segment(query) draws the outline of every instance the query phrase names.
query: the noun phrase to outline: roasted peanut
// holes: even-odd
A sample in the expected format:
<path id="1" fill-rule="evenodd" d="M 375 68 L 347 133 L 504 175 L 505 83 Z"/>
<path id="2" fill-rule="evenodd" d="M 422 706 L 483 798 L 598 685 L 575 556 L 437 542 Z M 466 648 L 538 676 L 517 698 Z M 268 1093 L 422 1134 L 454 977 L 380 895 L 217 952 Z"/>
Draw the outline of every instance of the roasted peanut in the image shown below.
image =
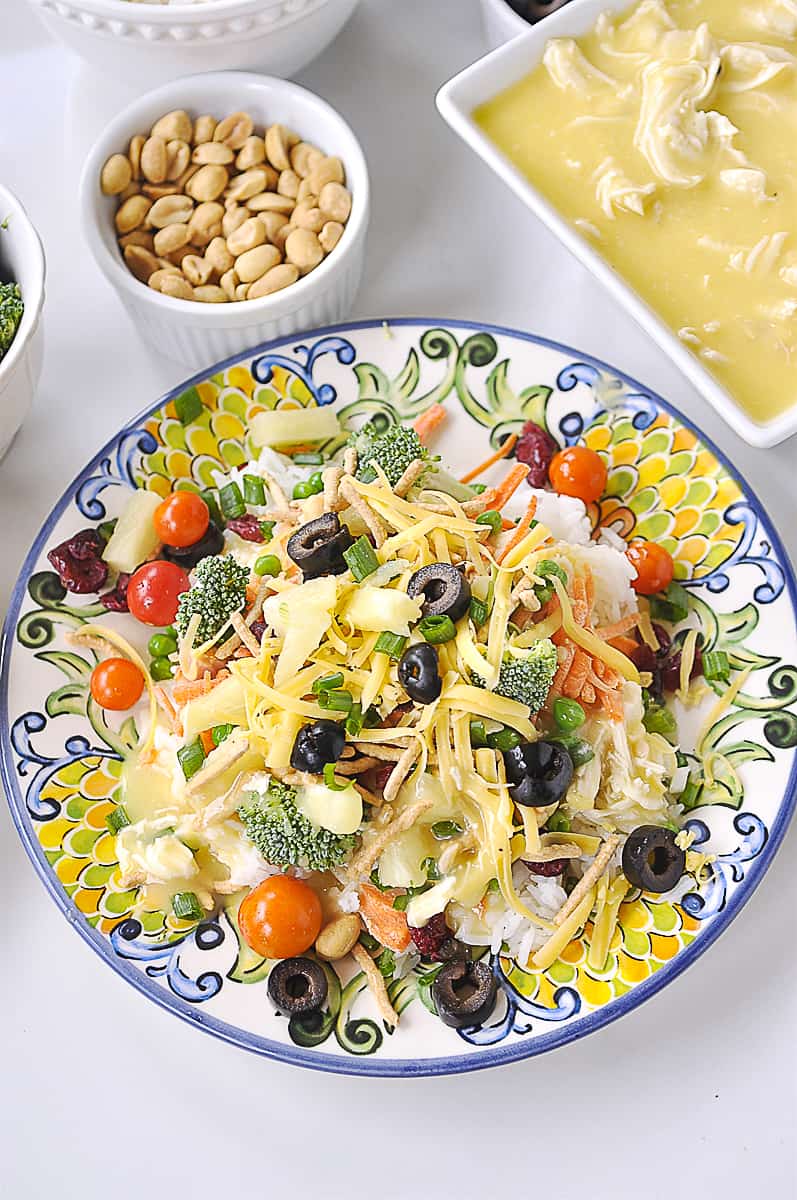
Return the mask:
<path id="1" fill-rule="evenodd" d="M 225 194 L 226 198 L 238 201 L 245 201 L 265 191 L 266 187 L 266 171 L 260 167 L 255 167 L 238 175 L 230 184 Z"/>
<path id="2" fill-rule="evenodd" d="M 259 217 L 250 217 L 236 230 L 227 237 L 226 245 L 231 254 L 236 257 L 266 242 L 267 234 L 263 220 Z"/>
<path id="3" fill-rule="evenodd" d="M 353 914 L 341 914 L 323 927 L 315 943 L 315 949 L 318 956 L 327 961 L 333 962 L 344 958 L 351 950 L 359 938 L 361 930 L 360 918 Z"/>
<path id="4" fill-rule="evenodd" d="M 232 114 L 220 122 L 216 127 L 213 137 L 214 141 L 222 142 L 234 150 L 240 150 L 253 132 L 253 121 L 249 114 L 242 112 Z"/>
<path id="5" fill-rule="evenodd" d="M 316 162 L 309 172 L 308 179 L 316 195 L 319 195 L 323 187 L 328 183 L 332 182 L 343 184 L 345 179 L 342 161 L 336 157 L 323 157 L 320 161 Z"/>
<path id="6" fill-rule="evenodd" d="M 319 164 L 325 157 L 319 149 L 311 144 L 301 141 L 290 150 L 290 166 L 300 178 L 308 177 L 313 167 Z"/>
<path id="7" fill-rule="evenodd" d="M 272 211 L 266 211 L 259 214 L 258 219 L 263 223 L 268 240 L 273 241 L 275 234 L 287 224 L 289 223 L 289 219 L 286 214 Z"/>
<path id="8" fill-rule="evenodd" d="M 324 185 L 319 195 L 319 207 L 329 219 L 343 223 L 347 221 L 350 215 L 352 202 L 350 192 L 339 183 L 331 182 Z"/>
<path id="9" fill-rule="evenodd" d="M 233 162 L 235 156 L 231 148 L 225 144 L 219 142 L 207 141 L 195 147 L 192 154 L 192 162 L 202 165 L 212 164 L 227 165 Z"/>
<path id="10" fill-rule="evenodd" d="M 161 229 L 170 224 L 184 222 L 188 220 L 192 213 L 194 206 L 190 197 L 180 194 L 166 196 L 157 200 L 148 211 L 148 223 L 157 229 Z"/>
<path id="11" fill-rule="evenodd" d="M 191 163 L 191 150 L 188 142 L 178 139 L 173 139 L 166 143 L 167 164 L 166 171 L 167 180 L 175 181 L 181 177 Z"/>
<path id="12" fill-rule="evenodd" d="M 158 258 L 145 247 L 134 245 L 128 245 L 124 250 L 123 254 L 125 262 L 133 274 L 142 282 L 147 282 L 149 278 L 159 267 Z"/>
<path id="13" fill-rule="evenodd" d="M 229 249 L 227 243 L 223 237 L 217 235 L 209 244 L 205 253 L 205 259 L 220 276 L 232 267 L 234 262 L 234 255 Z"/>
<path id="14" fill-rule="evenodd" d="M 154 201 L 168 195 L 175 195 L 180 194 L 180 189 L 176 182 L 157 184 L 144 183 L 141 187 L 141 192 Z"/>
<path id="15" fill-rule="evenodd" d="M 317 204 L 317 196 L 308 178 L 300 180 L 296 198 L 299 203 L 311 200 L 313 204 Z"/>
<path id="16" fill-rule="evenodd" d="M 133 176 L 132 169 L 129 159 L 121 154 L 114 154 L 107 160 L 102 169 L 100 180 L 102 193 L 106 195 L 117 195 L 125 190 L 130 185 Z"/>
<path id="17" fill-rule="evenodd" d="M 214 238 L 221 235 L 221 224 L 224 213 L 222 205 L 216 201 L 210 201 L 197 206 L 190 218 L 189 227 L 192 242 L 197 246 L 203 247 L 209 244 Z"/>
<path id="18" fill-rule="evenodd" d="M 186 193 L 198 202 L 202 203 L 216 200 L 224 191 L 228 184 L 229 178 L 228 173 L 224 166 L 219 164 L 206 164 L 199 169 L 186 185 Z"/>
<path id="19" fill-rule="evenodd" d="M 154 235 L 154 250 L 159 255 L 168 255 L 180 249 L 188 243 L 191 235 L 188 225 L 184 223 L 176 223 L 165 226 Z"/>
<path id="20" fill-rule="evenodd" d="M 146 197 L 142 195 L 134 195 L 125 200 L 115 214 L 115 223 L 117 231 L 121 234 L 129 233 L 138 228 L 145 220 L 153 207 L 152 202 Z"/>
<path id="21" fill-rule="evenodd" d="M 277 230 L 270 238 L 271 243 L 274 245 L 284 254 L 286 241 L 295 228 L 290 222 L 287 222 Z"/>
<path id="22" fill-rule="evenodd" d="M 226 292 L 219 285 L 203 285 L 194 289 L 193 298 L 202 302 L 209 303 L 226 303 L 228 299 Z"/>
<path id="23" fill-rule="evenodd" d="M 280 194 L 295 199 L 297 196 L 300 183 L 299 177 L 291 169 L 286 169 L 281 172 L 279 176 L 276 190 Z"/>
<path id="24" fill-rule="evenodd" d="M 325 253 L 328 254 L 335 248 L 344 232 L 344 226 L 338 222 L 334 221 L 328 221 L 323 227 L 318 236 L 319 241 Z"/>
<path id="25" fill-rule="evenodd" d="M 131 164 L 132 178 L 138 180 L 141 176 L 141 169 L 140 165 L 141 151 L 146 140 L 143 135 L 134 135 L 129 142 L 128 151 L 128 158 Z"/>
<path id="26" fill-rule="evenodd" d="M 225 211 L 222 221 L 222 235 L 226 237 L 230 236 L 250 218 L 250 212 L 245 208 L 236 204 Z"/>
<path id="27" fill-rule="evenodd" d="M 141 170 L 146 180 L 150 183 L 156 184 L 165 182 L 167 169 L 167 156 L 166 143 L 160 136 L 151 137 L 144 144 L 141 151 Z"/>
<path id="28" fill-rule="evenodd" d="M 291 165 L 289 154 L 291 149 L 299 140 L 297 136 L 280 124 L 275 124 L 266 129 L 265 140 L 265 150 L 268 161 L 279 171 L 289 169 Z"/>
<path id="29" fill-rule="evenodd" d="M 285 253 L 286 259 L 297 267 L 302 275 L 310 271 L 321 262 L 324 256 L 324 251 L 315 233 L 306 229 L 296 228 L 287 238 L 285 242 Z"/>
<path id="30" fill-rule="evenodd" d="M 213 272 L 213 265 L 202 257 L 192 254 L 185 257 L 181 264 L 181 268 L 187 280 L 193 285 L 198 286 L 206 284 L 210 279 Z"/>
<path id="31" fill-rule="evenodd" d="M 241 283 L 233 267 L 222 275 L 220 279 L 220 286 L 225 292 L 229 301 L 234 301 L 236 288 Z"/>
<path id="32" fill-rule="evenodd" d="M 195 120 L 193 131 L 193 140 L 195 146 L 212 140 L 217 124 L 216 119 L 210 115 L 202 115 Z"/>
<path id="33" fill-rule="evenodd" d="M 281 262 L 280 252 L 272 244 L 262 244 L 238 256 L 235 260 L 234 268 L 241 282 L 250 283 L 258 279 L 268 271 Z"/>
<path id="34" fill-rule="evenodd" d="M 141 230 L 136 230 L 119 238 L 119 244 L 123 251 L 127 246 L 131 245 L 142 246 L 154 253 L 154 240 L 152 234 Z"/>
<path id="35" fill-rule="evenodd" d="M 148 285 L 155 290 L 160 291 L 163 280 L 169 276 L 176 276 L 182 278 L 179 268 L 169 265 L 170 266 L 160 268 L 151 275 L 148 280 Z"/>
<path id="36" fill-rule="evenodd" d="M 186 300 L 192 300 L 194 297 L 194 291 L 190 284 L 184 276 L 178 273 L 176 274 L 165 274 L 161 280 L 158 289 L 162 294 L 170 296 L 177 299 Z"/>
<path id="37" fill-rule="evenodd" d="M 239 171 L 246 171 L 265 162 L 266 156 L 264 138 L 252 134 L 246 140 L 235 158 L 235 165 Z"/>
<path id="38" fill-rule="evenodd" d="M 291 216 L 291 221 L 297 228 L 308 229 L 315 233 L 319 233 L 328 219 L 319 207 L 312 207 L 306 202 L 301 204 L 297 204 Z"/>
<path id="39" fill-rule="evenodd" d="M 129 198 L 138 194 L 143 190 L 138 181 L 133 181 L 122 191 L 116 196 L 117 204 L 121 206 Z"/>
<path id="40" fill-rule="evenodd" d="M 294 207 L 294 202 L 291 198 L 283 196 L 275 192 L 262 192 L 246 200 L 246 205 L 252 212 L 271 211 L 282 212 L 288 214 L 292 212 Z"/>
<path id="41" fill-rule="evenodd" d="M 252 285 L 244 283 L 240 283 L 236 286 L 235 293 L 235 301 L 243 301 L 247 299 L 247 294 L 249 289 Z"/>
<path id="42" fill-rule="evenodd" d="M 153 126 L 151 132 L 151 137 L 161 138 L 166 142 L 175 139 L 187 142 L 192 141 L 193 129 L 191 119 L 184 110 L 174 110 L 160 117 Z"/>

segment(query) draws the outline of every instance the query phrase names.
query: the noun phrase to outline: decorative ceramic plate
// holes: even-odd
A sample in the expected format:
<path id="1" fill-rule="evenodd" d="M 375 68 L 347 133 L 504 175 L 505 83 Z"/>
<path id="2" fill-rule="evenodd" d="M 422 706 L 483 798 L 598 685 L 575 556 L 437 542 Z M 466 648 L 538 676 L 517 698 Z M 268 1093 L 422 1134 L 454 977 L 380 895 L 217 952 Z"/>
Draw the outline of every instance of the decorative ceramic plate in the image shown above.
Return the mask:
<path id="1" fill-rule="evenodd" d="M 71 924 L 118 973 L 156 1002 L 211 1033 L 256 1052 L 324 1070 L 379 1075 L 417 1075 L 471 1070 L 534 1055 L 588 1033 L 631 1010 L 693 963 L 730 922 L 758 884 L 782 838 L 797 797 L 797 643 L 794 578 L 776 535 L 755 497 L 712 446 L 661 398 L 606 365 L 563 346 L 513 331 L 457 323 L 408 320 L 347 325 L 270 345 L 197 376 L 130 423 L 86 466 L 47 519 L 24 564 L 5 625 L 0 703 L 3 777 L 16 826 L 38 873 Z M 533 971 L 498 954 L 492 964 L 502 995 L 489 1023 L 475 1030 L 450 1030 L 431 1014 L 422 969 L 391 985 L 391 999 L 403 1018 L 392 1035 L 379 1023 L 361 973 L 332 972 L 328 1009 L 320 1022 L 288 1021 L 274 1013 L 266 997 L 267 965 L 240 942 L 232 909 L 194 925 L 160 912 L 142 912 L 134 890 L 123 890 L 106 821 L 125 756 L 138 737 L 133 717 L 111 726 L 88 694 L 92 650 L 77 652 L 64 635 L 104 609 L 65 594 L 46 560 L 46 550 L 85 524 L 117 514 L 131 486 L 167 493 L 176 480 L 210 486 L 212 470 L 246 461 L 248 420 L 264 408 L 336 404 L 344 421 L 359 416 L 412 419 L 433 403 L 444 403 L 450 414 L 439 449 L 450 465 L 463 468 L 527 419 L 544 424 L 563 443 L 583 441 L 604 455 L 610 471 L 606 495 L 591 511 L 592 524 L 659 541 L 673 553 L 681 581 L 690 588 L 706 645 L 726 651 L 743 686 L 707 724 L 705 708 L 681 711 L 682 749 L 717 747 L 732 768 L 711 789 L 711 802 L 688 814 L 697 847 L 714 857 L 701 884 L 686 876 L 676 893 L 624 902 L 607 961 L 599 972 L 588 966 L 590 924 L 547 971 Z M 174 398 L 188 390 L 202 402 L 201 414 L 185 426 L 176 418 Z"/>

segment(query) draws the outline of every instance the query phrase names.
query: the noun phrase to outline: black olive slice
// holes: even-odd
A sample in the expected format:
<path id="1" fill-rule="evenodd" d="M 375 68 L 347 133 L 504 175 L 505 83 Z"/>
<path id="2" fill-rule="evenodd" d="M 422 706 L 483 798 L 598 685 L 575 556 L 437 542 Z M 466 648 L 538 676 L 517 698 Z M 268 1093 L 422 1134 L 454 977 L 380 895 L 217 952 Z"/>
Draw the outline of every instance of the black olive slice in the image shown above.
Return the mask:
<path id="1" fill-rule="evenodd" d="M 515 803 L 525 807 L 545 807 L 561 800 L 566 793 L 572 779 L 574 767 L 571 757 L 563 747 L 556 743 L 541 740 L 536 742 L 523 742 L 503 753 L 507 779 L 510 784 L 510 794 Z"/>
<path id="2" fill-rule="evenodd" d="M 322 774 L 326 764 L 335 762 L 341 757 L 345 744 L 345 734 L 342 724 L 329 719 L 322 718 L 310 724 L 304 725 L 297 733 L 291 753 L 290 763 L 294 770 L 315 774 Z"/>
<path id="3" fill-rule="evenodd" d="M 302 571 L 305 581 L 325 575 L 337 575 L 349 569 L 342 553 L 353 544 L 354 539 L 347 526 L 342 525 L 336 513 L 326 513 L 300 527 L 288 540 L 286 549 L 289 556 Z"/>
<path id="4" fill-rule="evenodd" d="M 432 644 L 420 643 L 411 646 L 405 651 L 399 662 L 397 671 L 400 684 L 414 702 L 421 704 L 429 704 L 436 700 L 441 693 L 442 683 L 439 672 L 439 662 L 437 652 Z"/>
<path id="5" fill-rule="evenodd" d="M 417 570 L 410 579 L 407 590 L 408 595 L 413 598 L 423 595 L 422 611 L 424 616 L 440 615 L 447 616 L 455 622 L 462 618 L 469 609 L 471 597 L 471 588 L 461 571 L 448 563 L 434 563 Z"/>
<path id="6" fill-rule="evenodd" d="M 497 990 L 496 980 L 488 964 L 484 962 L 473 963 L 460 959 L 448 963 L 443 967 L 432 984 L 432 993 L 436 1010 L 441 1020 L 448 1026 L 459 1028 L 481 1025 L 491 1014 L 495 1005 Z"/>
<path id="7" fill-rule="evenodd" d="M 268 976 L 267 990 L 270 998 L 278 1012 L 291 1016 L 316 1011 L 322 1007 L 326 1001 L 328 992 L 328 984 L 326 975 L 322 967 L 314 960 L 306 957 L 293 957 L 279 962 L 272 968 Z"/>
<path id="8" fill-rule="evenodd" d="M 186 570 L 191 570 L 204 558 L 218 555 L 222 552 L 224 544 L 224 538 L 221 531 L 215 523 L 211 521 L 206 532 L 200 540 L 189 546 L 183 547 L 164 545 L 162 549 L 162 557 L 180 566 Z"/>
<path id="9" fill-rule="evenodd" d="M 653 893 L 664 893 L 670 891 L 677 883 L 683 874 L 686 862 L 685 852 L 676 844 L 677 833 L 671 829 L 652 825 L 643 825 L 630 832 L 623 849 L 622 862 L 623 872 L 631 885 Z"/>

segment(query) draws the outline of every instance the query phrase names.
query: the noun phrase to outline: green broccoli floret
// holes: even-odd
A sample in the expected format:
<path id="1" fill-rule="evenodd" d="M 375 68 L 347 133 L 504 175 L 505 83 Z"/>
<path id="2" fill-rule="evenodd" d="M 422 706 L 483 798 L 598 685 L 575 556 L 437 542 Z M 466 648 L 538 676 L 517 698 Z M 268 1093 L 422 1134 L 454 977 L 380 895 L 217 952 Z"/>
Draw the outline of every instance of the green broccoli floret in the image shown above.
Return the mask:
<path id="1" fill-rule="evenodd" d="M 498 682 L 492 690 L 497 694 L 528 706 L 532 712 L 537 712 L 543 707 L 558 667 L 557 647 L 548 639 L 542 639 L 527 650 L 511 650 L 506 653 L 501 664 Z M 485 681 L 474 674 L 471 680 L 478 686 L 485 687 Z"/>
<path id="2" fill-rule="evenodd" d="M 411 426 L 393 424 L 380 433 L 373 425 L 367 425 L 349 441 L 357 449 L 358 459 L 357 477 L 367 483 L 374 477 L 373 464 L 377 464 L 384 472 L 391 486 L 395 486 L 411 463 L 419 458 L 428 466 L 413 486 L 442 491 L 462 502 L 476 495 L 474 489 L 462 484 L 439 465 L 439 459 L 431 455 Z"/>
<path id="3" fill-rule="evenodd" d="M 10 347 L 16 333 L 23 314 L 24 308 L 19 285 L 15 283 L 0 283 L 0 360 L 2 359 Z"/>
<path id="4" fill-rule="evenodd" d="M 315 825 L 297 809 L 295 802 L 296 789 L 272 779 L 265 794 L 249 792 L 237 811 L 247 835 L 268 862 L 279 867 L 295 866 L 313 870 L 324 870 L 343 864 L 352 853 L 354 842 L 353 835 L 337 835 Z"/>
<path id="5" fill-rule="evenodd" d="M 242 609 L 245 603 L 249 571 L 247 567 L 240 565 L 231 555 L 207 557 L 201 560 L 194 570 L 191 588 L 180 595 L 175 624 L 180 634 L 185 634 L 192 616 L 197 612 L 202 616 L 194 642 L 200 644 L 212 638 L 225 627 L 233 613 Z"/>

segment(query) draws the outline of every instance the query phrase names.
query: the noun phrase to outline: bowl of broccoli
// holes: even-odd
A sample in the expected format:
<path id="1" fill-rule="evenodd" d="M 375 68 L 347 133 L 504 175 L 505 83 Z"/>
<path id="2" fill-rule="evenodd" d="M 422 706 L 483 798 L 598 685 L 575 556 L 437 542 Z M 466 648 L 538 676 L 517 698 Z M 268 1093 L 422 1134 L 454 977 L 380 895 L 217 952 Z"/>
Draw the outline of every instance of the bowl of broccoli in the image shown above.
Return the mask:
<path id="1" fill-rule="evenodd" d="M 37 386 L 42 360 L 42 328 L 40 318 L 44 300 L 45 262 L 41 241 L 23 206 L 12 192 L 0 185 L 0 457 L 5 453 L 28 412 Z"/>

